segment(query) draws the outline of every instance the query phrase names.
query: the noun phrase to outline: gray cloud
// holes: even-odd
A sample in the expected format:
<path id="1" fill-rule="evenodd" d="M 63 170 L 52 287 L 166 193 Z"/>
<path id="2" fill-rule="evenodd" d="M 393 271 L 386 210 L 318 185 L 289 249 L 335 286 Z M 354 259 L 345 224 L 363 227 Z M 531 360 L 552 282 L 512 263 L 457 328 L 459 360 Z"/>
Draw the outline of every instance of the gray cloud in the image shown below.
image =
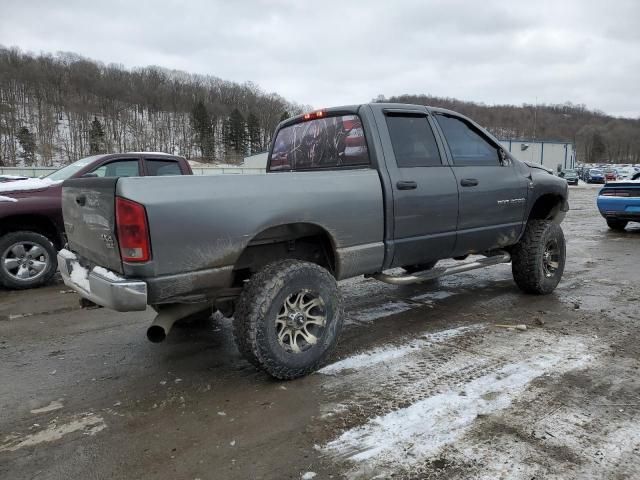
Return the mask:
<path id="1" fill-rule="evenodd" d="M 37 52 L 71 51 L 108 63 L 120 63 L 128 67 L 155 65 L 214 75 L 239 82 L 250 81 L 300 103 L 321 106 L 365 102 L 379 94 L 425 93 L 490 103 L 545 103 L 580 102 L 614 115 L 640 117 L 640 98 L 636 93 L 640 80 L 640 2 L 633 0 L 599 1 L 579 0 L 523 2 L 488 0 L 474 2 L 457 0 L 339 1 L 259 0 L 236 2 L 197 0 L 186 2 L 172 0 L 141 2 L 114 0 L 104 2 L 32 0 L 21 4 L 0 0 L 0 44 Z"/>

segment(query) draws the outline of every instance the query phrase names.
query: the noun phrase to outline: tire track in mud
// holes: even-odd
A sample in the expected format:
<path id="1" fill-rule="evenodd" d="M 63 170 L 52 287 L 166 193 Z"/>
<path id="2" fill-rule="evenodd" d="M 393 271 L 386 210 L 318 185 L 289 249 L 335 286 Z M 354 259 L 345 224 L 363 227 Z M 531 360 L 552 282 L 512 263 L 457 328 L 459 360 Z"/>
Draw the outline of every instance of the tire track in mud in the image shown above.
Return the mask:
<path id="1" fill-rule="evenodd" d="M 586 370 L 538 380 L 509 408 L 477 422 L 457 444 L 448 445 L 439 455 L 450 466 L 464 467 L 464 473 L 442 476 L 448 479 L 487 478 L 529 479 L 533 478 L 568 479 L 636 478 L 640 468 L 640 412 L 637 407 L 640 395 L 640 379 L 634 373 L 640 366 L 638 360 L 627 359 L 611 364 L 604 362 L 590 364 Z M 428 464 L 414 466 L 410 477 L 423 478 L 428 470 Z"/>
<path id="2" fill-rule="evenodd" d="M 322 409 L 324 429 L 332 432 L 329 440 L 319 448 L 324 455 L 341 465 L 349 478 L 367 478 L 410 472 L 417 466 L 428 464 L 438 457 L 440 452 L 464 436 L 478 421 L 510 407 L 529 387 L 533 380 L 581 368 L 588 364 L 596 352 L 589 338 L 558 336 L 541 329 L 535 329 L 520 333 L 513 331 L 497 331 L 485 325 L 475 324 L 423 335 L 402 345 L 387 345 L 343 360 L 322 369 L 325 404 Z"/>

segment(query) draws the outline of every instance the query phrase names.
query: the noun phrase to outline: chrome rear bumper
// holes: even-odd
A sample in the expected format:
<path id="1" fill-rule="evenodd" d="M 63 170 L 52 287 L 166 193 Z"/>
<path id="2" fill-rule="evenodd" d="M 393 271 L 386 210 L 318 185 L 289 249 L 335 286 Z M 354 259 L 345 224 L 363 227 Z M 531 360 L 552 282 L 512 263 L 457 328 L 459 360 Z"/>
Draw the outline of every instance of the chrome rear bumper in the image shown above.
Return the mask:
<path id="1" fill-rule="evenodd" d="M 97 304 L 120 312 L 145 310 L 147 306 L 147 286 L 146 282 L 127 279 L 113 272 L 97 267 L 89 270 L 81 265 L 73 252 L 63 249 L 58 254 L 57 259 L 60 272 L 65 284 L 76 291 L 83 297 Z"/>

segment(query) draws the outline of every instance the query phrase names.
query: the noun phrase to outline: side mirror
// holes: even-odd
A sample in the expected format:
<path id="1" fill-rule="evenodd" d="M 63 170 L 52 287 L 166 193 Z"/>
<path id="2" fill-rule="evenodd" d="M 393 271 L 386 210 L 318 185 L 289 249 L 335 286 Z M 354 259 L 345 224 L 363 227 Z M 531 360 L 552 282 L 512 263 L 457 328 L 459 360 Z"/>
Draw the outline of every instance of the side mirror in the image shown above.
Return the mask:
<path id="1" fill-rule="evenodd" d="M 500 148 L 498 149 L 500 164 L 503 166 L 509 165 L 510 161 L 509 162 L 509 158 L 504 149 Z"/>

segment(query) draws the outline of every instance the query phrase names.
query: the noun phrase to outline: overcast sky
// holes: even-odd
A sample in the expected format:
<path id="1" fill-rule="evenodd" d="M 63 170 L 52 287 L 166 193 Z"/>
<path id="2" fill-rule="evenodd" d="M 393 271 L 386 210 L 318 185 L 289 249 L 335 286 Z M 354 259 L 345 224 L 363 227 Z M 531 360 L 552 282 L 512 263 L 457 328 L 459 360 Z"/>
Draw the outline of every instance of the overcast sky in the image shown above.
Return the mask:
<path id="1" fill-rule="evenodd" d="M 379 94 L 423 93 L 488 103 L 546 103 L 582 103 L 614 115 L 640 117 L 640 0 L 475 1 L 439 0 L 375 0 L 349 1 L 317 0 L 185 1 L 159 0 L 148 2 L 111 0 L 93 1 L 0 0 L 0 44 L 35 52 L 71 51 L 107 63 L 118 63 L 128 67 L 155 65 L 198 73 L 206 73 L 237 82 L 252 81 L 293 101 L 318 107 L 369 101 Z"/>

